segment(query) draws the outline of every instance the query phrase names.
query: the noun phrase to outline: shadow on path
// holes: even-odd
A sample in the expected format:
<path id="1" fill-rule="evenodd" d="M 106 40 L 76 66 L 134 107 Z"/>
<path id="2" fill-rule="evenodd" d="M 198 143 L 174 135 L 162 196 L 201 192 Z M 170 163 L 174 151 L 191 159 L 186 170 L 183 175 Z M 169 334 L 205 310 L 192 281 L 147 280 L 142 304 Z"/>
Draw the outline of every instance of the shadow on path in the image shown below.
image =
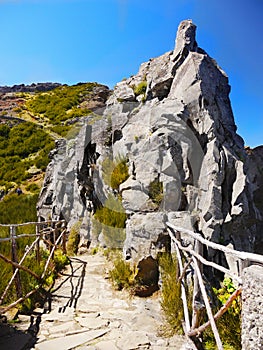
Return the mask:
<path id="1" fill-rule="evenodd" d="M 41 321 L 41 315 L 36 316 L 36 317 L 32 315 L 30 318 L 30 324 L 27 330 L 25 331 L 18 330 L 15 326 L 5 323 L 0 322 L 0 350 L 28 350 L 33 347 L 37 340 L 37 334 L 39 330 L 39 326 Z"/>
<path id="2" fill-rule="evenodd" d="M 86 268 L 87 262 L 81 260 L 81 259 L 74 257 L 70 257 L 70 273 L 62 273 L 62 276 L 67 276 L 52 292 L 50 295 L 51 298 L 49 310 L 50 312 L 52 308 L 52 300 L 55 299 L 57 304 L 59 299 L 61 300 L 60 304 L 65 304 L 59 307 L 59 312 L 65 312 L 67 307 L 71 307 L 76 308 L 78 300 L 81 295 L 83 288 L 84 281 L 86 273 Z M 66 291 L 64 287 L 69 281 L 70 285 L 70 292 Z M 67 301 L 63 303 L 62 299 L 66 299 Z M 79 267 L 74 265 L 79 264 Z"/>
<path id="3" fill-rule="evenodd" d="M 68 307 L 76 308 L 78 301 L 83 289 L 84 280 L 86 273 L 86 267 L 87 263 L 76 257 L 71 257 L 68 272 L 61 273 L 62 277 L 56 281 L 55 288 L 48 295 L 47 299 L 48 307 L 44 309 L 44 313 L 53 311 L 51 306 L 58 307 L 58 312 L 64 313 Z M 26 331 L 18 330 L 14 324 L 14 326 L 0 321 L 0 350 L 28 350 L 33 348 L 37 341 L 37 337 L 40 326 L 42 313 L 34 311 L 30 317 L 30 323 Z"/>

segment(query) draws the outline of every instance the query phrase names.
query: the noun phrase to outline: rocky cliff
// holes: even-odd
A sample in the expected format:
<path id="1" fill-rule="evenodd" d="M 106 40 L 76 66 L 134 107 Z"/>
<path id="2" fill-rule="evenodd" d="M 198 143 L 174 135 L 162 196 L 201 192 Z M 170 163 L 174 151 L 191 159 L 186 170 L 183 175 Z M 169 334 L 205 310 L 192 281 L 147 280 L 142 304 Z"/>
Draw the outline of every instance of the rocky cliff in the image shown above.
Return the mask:
<path id="1" fill-rule="evenodd" d="M 237 134 L 229 96 L 230 88 L 226 74 L 204 50 L 199 48 L 195 38 L 196 27 L 191 20 L 182 21 L 178 29 L 174 50 L 142 64 L 137 74 L 117 84 L 103 111 L 96 112 L 81 121 L 79 134 L 75 139 L 59 140 L 48 170 L 38 205 L 39 216 L 45 219 L 63 217 L 69 222 L 69 226 L 81 221 L 81 233 L 86 239 L 106 245 L 111 236 L 119 244 L 122 236 L 119 231 L 124 229 L 117 221 L 101 219 L 100 211 L 104 208 L 112 219 L 117 217 L 116 213 L 125 211 L 126 217 L 124 251 L 126 258 L 137 261 L 149 257 L 155 258 L 156 250 L 167 241 L 166 221 L 201 233 L 204 237 L 241 250 L 263 252 L 262 224 L 263 220 L 262 199 L 262 147 L 250 152 L 244 149 L 243 140 Z M 112 179 L 128 171 L 127 175 L 114 185 Z"/>

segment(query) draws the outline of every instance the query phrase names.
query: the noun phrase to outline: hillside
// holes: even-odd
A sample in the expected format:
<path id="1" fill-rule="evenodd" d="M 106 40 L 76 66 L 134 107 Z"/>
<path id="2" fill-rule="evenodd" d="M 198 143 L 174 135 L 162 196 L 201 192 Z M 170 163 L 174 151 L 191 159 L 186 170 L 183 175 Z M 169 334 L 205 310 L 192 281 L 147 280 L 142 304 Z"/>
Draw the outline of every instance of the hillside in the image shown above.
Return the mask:
<path id="1" fill-rule="evenodd" d="M 39 83 L 28 86 L 23 84 L 10 87 L 0 87 L 0 181 L 1 199 L 7 194 L 13 193 L 16 188 L 21 187 L 23 193 L 39 193 L 43 180 L 46 168 L 50 160 L 48 156 L 50 151 L 56 146 L 54 141 L 62 137 L 70 137 L 70 130 L 74 129 L 82 116 L 90 114 L 90 118 L 94 117 L 94 111 L 105 106 L 105 102 L 109 94 L 109 90 L 106 86 L 95 83 L 82 83 L 72 86 L 63 85 L 56 83 Z"/>

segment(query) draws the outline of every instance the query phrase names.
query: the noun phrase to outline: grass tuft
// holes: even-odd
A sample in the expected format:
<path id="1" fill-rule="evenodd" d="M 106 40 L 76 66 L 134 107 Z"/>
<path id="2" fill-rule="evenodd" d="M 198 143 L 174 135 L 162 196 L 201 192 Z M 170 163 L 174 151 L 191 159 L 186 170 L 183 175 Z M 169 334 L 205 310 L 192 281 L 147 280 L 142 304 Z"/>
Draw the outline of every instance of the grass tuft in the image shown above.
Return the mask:
<path id="1" fill-rule="evenodd" d="M 128 289 L 130 289 L 135 283 L 135 278 L 137 271 L 135 267 L 134 267 L 129 263 L 125 261 L 124 260 L 122 256 L 122 252 L 117 250 L 113 250 L 109 255 L 111 261 L 112 259 L 113 267 L 109 273 L 110 278 L 113 284 L 117 290 Z"/>
<path id="2" fill-rule="evenodd" d="M 163 330 L 167 335 L 179 334 L 183 334 L 182 322 L 184 318 L 183 309 L 183 305 L 181 299 L 181 286 L 178 282 L 178 263 L 176 257 L 164 252 L 159 258 L 159 264 L 161 273 L 162 285 L 162 295 L 161 306 L 164 312 L 167 323 Z"/>
<path id="3" fill-rule="evenodd" d="M 75 255 L 77 254 L 80 240 L 80 230 L 81 222 L 76 222 L 72 227 L 70 231 L 67 243 L 67 254 L 70 255 Z"/>

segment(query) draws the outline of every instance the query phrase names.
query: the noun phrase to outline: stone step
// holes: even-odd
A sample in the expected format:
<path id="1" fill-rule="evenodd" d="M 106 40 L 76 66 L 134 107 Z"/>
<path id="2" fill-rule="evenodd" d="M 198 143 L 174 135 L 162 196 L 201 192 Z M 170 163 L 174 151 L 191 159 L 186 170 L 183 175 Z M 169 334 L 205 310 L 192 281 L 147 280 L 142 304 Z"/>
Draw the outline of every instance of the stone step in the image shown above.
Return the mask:
<path id="1" fill-rule="evenodd" d="M 38 350 L 68 350 L 76 347 L 91 341 L 106 334 L 108 330 L 92 330 L 84 333 L 76 334 L 62 337 L 50 340 L 45 341 L 41 343 L 35 345 L 35 349 Z"/>

